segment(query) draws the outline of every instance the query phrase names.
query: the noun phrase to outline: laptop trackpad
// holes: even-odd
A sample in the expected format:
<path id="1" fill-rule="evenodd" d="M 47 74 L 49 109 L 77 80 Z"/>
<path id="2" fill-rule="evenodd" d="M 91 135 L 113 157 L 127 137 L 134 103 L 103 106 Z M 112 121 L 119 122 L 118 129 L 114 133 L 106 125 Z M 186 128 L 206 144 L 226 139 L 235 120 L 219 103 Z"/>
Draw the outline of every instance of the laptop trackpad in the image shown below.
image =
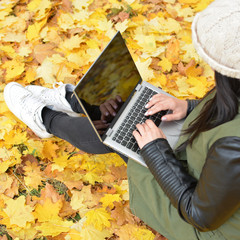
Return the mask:
<path id="1" fill-rule="evenodd" d="M 177 121 L 165 122 L 161 122 L 160 126 L 159 126 L 165 135 L 171 147 L 174 148 L 178 140 L 181 133 L 181 130 L 185 119 L 184 119 Z"/>

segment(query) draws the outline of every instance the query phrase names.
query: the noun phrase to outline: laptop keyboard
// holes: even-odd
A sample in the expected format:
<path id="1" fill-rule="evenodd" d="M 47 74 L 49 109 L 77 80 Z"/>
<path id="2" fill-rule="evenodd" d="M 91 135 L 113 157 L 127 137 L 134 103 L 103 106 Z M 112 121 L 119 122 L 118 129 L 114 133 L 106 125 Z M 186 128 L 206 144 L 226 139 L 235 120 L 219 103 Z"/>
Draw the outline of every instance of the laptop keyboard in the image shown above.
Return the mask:
<path id="1" fill-rule="evenodd" d="M 130 110 L 128 114 L 122 123 L 113 137 L 112 140 L 115 141 L 120 144 L 137 153 L 139 153 L 140 149 L 132 133 L 136 128 L 136 124 L 145 122 L 147 119 L 151 119 L 157 126 L 161 123 L 161 117 L 167 113 L 167 111 L 162 111 L 151 116 L 146 116 L 144 115 L 147 110 L 145 106 L 149 101 L 149 99 L 154 95 L 158 93 L 146 87 L 145 87 L 143 91 Z"/>

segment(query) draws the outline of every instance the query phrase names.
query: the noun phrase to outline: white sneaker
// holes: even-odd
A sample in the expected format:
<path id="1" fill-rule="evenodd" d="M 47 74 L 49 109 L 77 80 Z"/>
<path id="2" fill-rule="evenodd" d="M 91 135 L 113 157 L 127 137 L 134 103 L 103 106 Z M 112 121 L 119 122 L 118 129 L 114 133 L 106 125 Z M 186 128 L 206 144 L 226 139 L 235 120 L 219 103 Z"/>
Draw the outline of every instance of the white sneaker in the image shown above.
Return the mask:
<path id="1" fill-rule="evenodd" d="M 37 98 L 33 96 L 32 92 L 26 89 L 21 85 L 17 83 L 14 82 L 8 83 L 4 89 L 4 98 L 7 105 L 11 112 L 29 127 L 35 134 L 41 138 L 49 138 L 53 136 L 53 135 L 47 132 L 45 127 L 43 124 L 42 115 L 41 117 L 42 110 L 46 105 L 46 103 Z"/>
<path id="2" fill-rule="evenodd" d="M 33 93 L 35 97 L 36 97 L 43 100 L 48 105 L 53 107 L 51 109 L 58 111 L 64 112 L 72 116 L 79 116 L 79 114 L 75 113 L 68 102 L 65 97 L 66 95 L 66 91 L 74 92 L 73 91 L 75 87 L 71 84 L 64 84 L 61 82 L 55 82 L 57 83 L 53 84 L 53 89 L 47 88 L 41 86 L 33 85 L 29 85 L 25 87 L 27 89 Z M 55 84 L 59 85 L 59 87 L 56 87 Z"/>

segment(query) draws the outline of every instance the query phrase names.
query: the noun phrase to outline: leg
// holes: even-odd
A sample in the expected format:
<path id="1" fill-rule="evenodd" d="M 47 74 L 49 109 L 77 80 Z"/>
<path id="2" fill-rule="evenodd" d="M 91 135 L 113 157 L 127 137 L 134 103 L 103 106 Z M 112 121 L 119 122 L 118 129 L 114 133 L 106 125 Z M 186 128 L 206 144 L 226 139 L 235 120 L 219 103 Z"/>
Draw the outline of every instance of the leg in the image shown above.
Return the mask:
<path id="1" fill-rule="evenodd" d="M 64 113 L 51 110 L 45 107 L 42 111 L 42 115 L 43 123 L 49 133 L 50 133 L 71 143 L 71 144 L 84 151 L 88 153 L 97 154 L 101 154 L 113 152 L 115 151 L 113 150 L 102 143 L 97 136 L 91 125 L 86 117 L 72 117 Z M 126 163 L 128 159 L 124 156 L 119 154 Z"/>
<path id="2" fill-rule="evenodd" d="M 112 150 L 108 148 L 103 144 L 101 143 L 93 129 L 90 124 L 88 119 L 84 117 L 72 117 L 62 112 L 51 110 L 45 107 L 42 112 L 42 116 L 43 122 L 48 132 L 52 134 L 69 142 L 78 148 L 86 152 L 95 154 L 99 154 L 112 152 Z"/>
<path id="3" fill-rule="evenodd" d="M 70 105 L 73 111 L 77 113 L 84 113 L 84 112 L 81 106 L 75 96 L 73 92 L 67 91 L 66 90 L 66 94 L 65 97 L 68 102 Z"/>

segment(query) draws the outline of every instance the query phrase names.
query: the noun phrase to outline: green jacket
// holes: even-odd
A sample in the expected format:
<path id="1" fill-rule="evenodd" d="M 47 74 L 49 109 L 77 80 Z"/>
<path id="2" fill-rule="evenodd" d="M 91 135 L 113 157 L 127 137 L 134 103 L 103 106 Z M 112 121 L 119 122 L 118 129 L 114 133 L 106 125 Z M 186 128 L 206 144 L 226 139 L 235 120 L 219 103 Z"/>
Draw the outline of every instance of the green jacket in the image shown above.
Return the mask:
<path id="1" fill-rule="evenodd" d="M 235 214 L 216 230 L 212 231 L 204 232 L 199 231 L 191 225 L 187 223 L 180 217 L 177 209 L 173 205 L 149 170 L 149 169 L 142 166 L 129 159 L 128 166 L 129 189 L 130 195 L 130 206 L 133 213 L 139 217 L 150 226 L 162 234 L 170 240 L 174 239 L 178 240 L 211 239 L 215 239 L 219 240 L 226 239 L 240 239 L 240 211 L 238 210 L 234 213 Z M 192 147 L 187 146 L 186 150 L 177 155 L 177 158 L 187 164 L 189 173 L 195 178 L 199 179 L 203 167 L 205 163 L 208 152 L 212 145 L 218 140 L 225 137 L 232 136 L 240 137 L 240 115 L 237 115 L 234 119 L 211 130 L 200 134 L 194 141 Z M 186 119 L 183 129 L 187 127 L 191 121 L 195 119 L 198 115 L 202 107 L 206 102 L 215 93 L 212 93 L 197 106 Z M 189 136 L 183 135 L 179 140 L 177 146 L 181 145 Z"/>

